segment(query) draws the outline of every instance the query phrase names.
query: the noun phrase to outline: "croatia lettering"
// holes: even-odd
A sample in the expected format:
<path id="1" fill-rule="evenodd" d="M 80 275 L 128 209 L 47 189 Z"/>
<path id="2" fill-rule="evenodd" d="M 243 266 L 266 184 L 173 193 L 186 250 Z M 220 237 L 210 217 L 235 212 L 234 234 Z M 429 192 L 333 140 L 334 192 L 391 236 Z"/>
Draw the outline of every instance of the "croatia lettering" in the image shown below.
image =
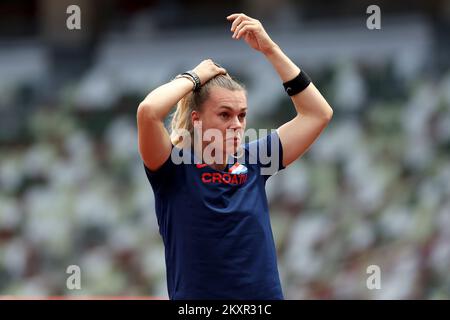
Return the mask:
<path id="1" fill-rule="evenodd" d="M 225 184 L 240 185 L 244 184 L 247 180 L 247 174 L 237 174 L 225 173 L 213 172 L 215 173 L 208 172 L 204 172 L 206 173 L 202 173 L 201 178 L 202 182 L 206 184 Z"/>

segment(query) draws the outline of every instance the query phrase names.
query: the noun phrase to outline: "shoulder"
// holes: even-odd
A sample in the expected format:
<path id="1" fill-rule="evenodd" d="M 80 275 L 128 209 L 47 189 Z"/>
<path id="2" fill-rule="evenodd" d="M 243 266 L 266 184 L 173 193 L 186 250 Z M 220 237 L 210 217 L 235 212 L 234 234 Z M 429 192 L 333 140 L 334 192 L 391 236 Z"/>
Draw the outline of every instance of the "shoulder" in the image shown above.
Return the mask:
<path id="1" fill-rule="evenodd" d="M 185 151 L 185 149 L 172 145 L 172 147 L 170 155 L 166 161 L 162 165 L 159 169 L 155 170 L 150 169 L 143 163 L 145 172 L 148 179 L 154 190 L 157 191 L 172 184 L 176 184 L 178 180 L 182 177 L 182 170 L 185 170 L 187 162 L 191 161 L 190 157 L 190 153 Z"/>
<path id="2" fill-rule="evenodd" d="M 246 149 L 247 159 L 249 164 L 254 164 L 258 165 L 261 169 L 261 175 L 270 176 L 283 169 L 282 161 L 283 155 L 283 150 L 281 142 L 277 130 L 272 130 L 270 133 L 266 134 L 261 137 L 250 142 L 245 144 L 244 147 Z"/>

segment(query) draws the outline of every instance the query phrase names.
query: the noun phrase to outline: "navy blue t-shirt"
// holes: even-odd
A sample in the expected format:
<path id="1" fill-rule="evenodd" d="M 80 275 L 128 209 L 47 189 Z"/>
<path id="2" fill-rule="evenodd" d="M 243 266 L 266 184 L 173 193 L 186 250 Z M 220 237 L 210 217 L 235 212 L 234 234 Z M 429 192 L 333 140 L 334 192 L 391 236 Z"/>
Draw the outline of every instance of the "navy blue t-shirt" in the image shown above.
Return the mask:
<path id="1" fill-rule="evenodd" d="M 187 155 L 191 164 L 175 164 L 171 157 L 156 171 L 152 171 L 144 165 L 145 171 L 154 192 L 156 212 L 159 228 L 165 247 L 167 286 L 170 299 L 213 299 L 270 300 L 283 299 L 277 264 L 276 251 L 270 221 L 265 185 L 268 178 L 282 168 L 282 147 L 277 132 L 272 133 L 260 139 L 244 144 L 244 155 L 228 165 L 225 170 L 219 171 L 205 164 L 198 164 L 198 160 L 192 151 L 188 149 L 189 155 L 183 154 L 183 150 L 172 146 L 172 154 Z"/>

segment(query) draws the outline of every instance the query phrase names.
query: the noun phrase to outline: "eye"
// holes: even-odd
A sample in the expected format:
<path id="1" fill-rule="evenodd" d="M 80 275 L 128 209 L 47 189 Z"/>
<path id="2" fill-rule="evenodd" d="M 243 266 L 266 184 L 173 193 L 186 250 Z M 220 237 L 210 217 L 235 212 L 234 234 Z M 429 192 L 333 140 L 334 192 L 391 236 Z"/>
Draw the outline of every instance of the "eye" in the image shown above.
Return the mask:
<path id="1" fill-rule="evenodd" d="M 230 119 L 229 118 L 229 114 L 227 112 L 223 112 L 218 115 L 223 119 L 226 120 Z"/>
<path id="2" fill-rule="evenodd" d="M 241 120 L 245 119 L 246 115 L 246 113 L 241 113 L 240 115 L 239 113 L 239 117 Z"/>

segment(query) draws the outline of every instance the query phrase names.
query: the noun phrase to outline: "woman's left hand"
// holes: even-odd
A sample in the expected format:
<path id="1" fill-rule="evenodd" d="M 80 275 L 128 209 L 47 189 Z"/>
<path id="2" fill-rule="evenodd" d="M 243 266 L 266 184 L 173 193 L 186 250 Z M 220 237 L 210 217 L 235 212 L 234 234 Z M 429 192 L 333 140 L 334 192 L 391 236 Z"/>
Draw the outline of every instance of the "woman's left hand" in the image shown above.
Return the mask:
<path id="1" fill-rule="evenodd" d="M 272 40 L 262 26 L 261 22 L 246 15 L 241 13 L 242 14 L 232 14 L 227 17 L 227 20 L 232 21 L 231 32 L 233 32 L 232 38 L 237 39 L 243 38 L 247 43 L 251 47 L 256 50 L 266 55 L 271 53 L 278 46 Z"/>

